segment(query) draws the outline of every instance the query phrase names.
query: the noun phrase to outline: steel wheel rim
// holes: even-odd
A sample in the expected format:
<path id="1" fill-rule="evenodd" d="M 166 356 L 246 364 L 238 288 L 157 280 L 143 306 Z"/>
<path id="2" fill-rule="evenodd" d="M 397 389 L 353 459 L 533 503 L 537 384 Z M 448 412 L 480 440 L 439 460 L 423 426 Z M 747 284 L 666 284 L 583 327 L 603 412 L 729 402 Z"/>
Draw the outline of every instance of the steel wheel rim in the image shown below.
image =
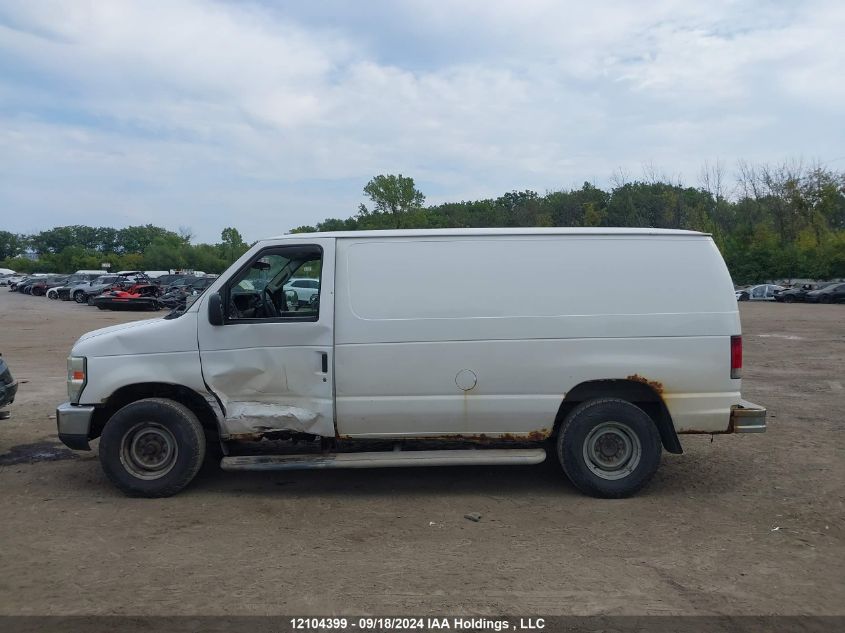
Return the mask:
<path id="1" fill-rule="evenodd" d="M 139 479 L 150 480 L 158 479 L 164 476 L 172 470 L 178 456 L 178 446 L 175 438 L 171 431 L 162 425 L 152 422 L 143 422 L 132 427 L 122 438 L 120 456 L 121 462 L 128 472 Z"/>
<path id="2" fill-rule="evenodd" d="M 616 480 L 624 478 L 634 471 L 641 461 L 642 449 L 640 441 L 636 433 L 628 426 L 622 423 L 613 421 L 607 421 L 596 426 L 589 434 L 583 444 L 583 456 L 588 469 L 597 476 L 606 480 Z"/>

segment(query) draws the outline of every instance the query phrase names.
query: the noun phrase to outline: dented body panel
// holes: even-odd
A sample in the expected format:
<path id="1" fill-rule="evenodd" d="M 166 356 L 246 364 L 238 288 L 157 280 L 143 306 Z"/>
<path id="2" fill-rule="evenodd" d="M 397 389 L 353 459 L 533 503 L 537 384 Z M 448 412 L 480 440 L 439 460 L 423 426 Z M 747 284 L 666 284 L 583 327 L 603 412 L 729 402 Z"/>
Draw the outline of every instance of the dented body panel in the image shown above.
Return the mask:
<path id="1" fill-rule="evenodd" d="M 335 436 L 333 390 L 333 371 L 323 371 L 324 355 L 327 370 L 333 362 L 334 301 L 334 239 L 323 238 L 304 242 L 319 245 L 323 251 L 323 267 L 319 319 L 315 322 L 242 322 L 213 327 L 206 319 L 199 319 L 197 333 L 204 381 L 220 400 L 225 416 L 223 426 L 223 436 L 281 431 L 290 431 L 329 437 Z M 216 291 L 229 275 L 211 287 L 210 292 Z M 296 245 L 298 241 L 290 238 L 285 244 Z M 234 273 L 240 267 L 236 264 L 229 272 Z"/>

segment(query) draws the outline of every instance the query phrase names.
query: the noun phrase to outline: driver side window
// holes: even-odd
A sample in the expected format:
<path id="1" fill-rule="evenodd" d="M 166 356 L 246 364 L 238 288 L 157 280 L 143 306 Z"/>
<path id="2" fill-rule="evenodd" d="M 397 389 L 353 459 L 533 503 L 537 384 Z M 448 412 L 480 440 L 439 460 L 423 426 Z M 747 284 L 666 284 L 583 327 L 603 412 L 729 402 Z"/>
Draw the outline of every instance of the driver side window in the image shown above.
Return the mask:
<path id="1" fill-rule="evenodd" d="M 317 321 L 319 317 L 319 286 L 323 251 L 317 246 L 304 245 L 271 248 L 262 252 L 234 277 L 227 285 L 225 309 L 227 321 L 240 322 L 258 320 L 285 321 Z M 290 281 L 293 277 L 310 279 L 316 289 L 307 294 L 298 290 Z"/>

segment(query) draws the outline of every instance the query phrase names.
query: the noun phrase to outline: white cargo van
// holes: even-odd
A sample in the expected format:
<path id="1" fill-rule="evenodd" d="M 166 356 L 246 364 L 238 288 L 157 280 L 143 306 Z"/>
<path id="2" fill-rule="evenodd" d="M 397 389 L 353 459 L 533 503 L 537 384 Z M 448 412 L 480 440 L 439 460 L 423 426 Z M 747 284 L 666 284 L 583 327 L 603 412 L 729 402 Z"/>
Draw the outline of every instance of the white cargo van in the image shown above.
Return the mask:
<path id="1" fill-rule="evenodd" d="M 585 493 L 605 497 L 627 496 L 641 488 L 657 469 L 662 449 L 681 454 L 679 435 L 765 431 L 765 409 L 740 400 L 741 328 L 732 282 L 711 237 L 696 232 L 643 229 L 460 229 L 293 234 L 257 243 L 185 310 L 160 319 L 122 324 L 88 333 L 75 344 L 68 360 L 68 401 L 57 409 L 59 436 L 70 448 L 89 449 L 89 440 L 100 437 L 99 456 L 107 476 L 129 495 L 160 496 L 175 494 L 194 478 L 209 447 L 222 449 L 225 470 L 271 470 L 479 464 L 537 464 L 552 450 L 569 479 Z M 317 298 L 303 306 L 289 300 L 283 286 L 297 275 L 320 280 Z M 305 442 L 306 450 L 284 448 L 291 440 Z"/>

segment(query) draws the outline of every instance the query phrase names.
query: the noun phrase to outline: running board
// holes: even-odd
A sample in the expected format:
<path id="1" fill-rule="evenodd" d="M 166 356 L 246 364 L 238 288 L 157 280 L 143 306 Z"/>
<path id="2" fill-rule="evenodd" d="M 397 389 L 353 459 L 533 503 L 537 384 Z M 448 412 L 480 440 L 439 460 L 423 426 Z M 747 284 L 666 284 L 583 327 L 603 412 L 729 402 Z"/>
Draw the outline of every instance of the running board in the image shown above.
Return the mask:
<path id="1" fill-rule="evenodd" d="M 362 468 L 474 465 L 528 465 L 539 464 L 545 460 L 547 454 L 543 448 L 535 449 L 486 449 L 397 451 L 288 455 L 266 455 L 232 456 L 221 458 L 221 469 L 228 471 L 271 471 L 317 469 Z"/>

